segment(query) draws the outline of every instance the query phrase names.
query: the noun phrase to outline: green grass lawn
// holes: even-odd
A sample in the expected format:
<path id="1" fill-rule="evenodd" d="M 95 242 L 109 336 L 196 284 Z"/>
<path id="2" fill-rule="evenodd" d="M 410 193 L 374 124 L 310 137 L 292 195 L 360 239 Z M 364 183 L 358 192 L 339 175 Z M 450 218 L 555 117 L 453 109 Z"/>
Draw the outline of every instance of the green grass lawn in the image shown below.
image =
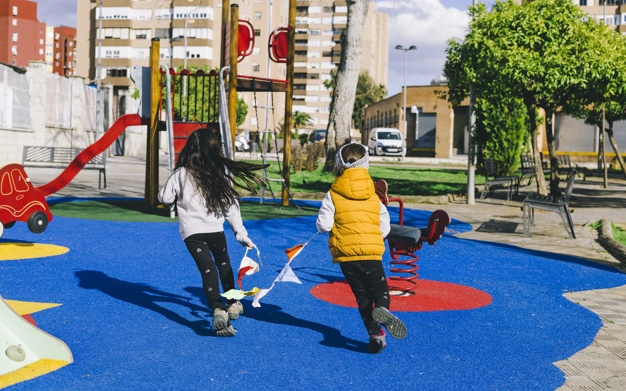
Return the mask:
<path id="1" fill-rule="evenodd" d="M 623 244 L 626 245 L 626 232 L 623 228 L 612 223 L 612 231 L 614 238 L 614 239 Z"/>
<path id="2" fill-rule="evenodd" d="M 58 216 L 96 220 L 139 222 L 168 222 L 177 221 L 177 218 L 171 219 L 169 208 L 163 207 L 153 208 L 149 206 L 145 200 L 117 200 L 113 201 L 90 201 L 64 202 L 52 205 L 50 208 L 53 215 Z M 262 205 L 258 202 L 242 201 L 241 206 L 243 220 L 252 220 L 314 215 L 318 214 L 318 208 L 314 208 L 300 205 L 299 208 L 293 205 L 279 208 L 273 200 L 266 200 Z"/>
<path id="3" fill-rule="evenodd" d="M 387 181 L 390 194 L 399 195 L 434 196 L 464 193 L 467 187 L 467 170 L 451 168 L 417 168 L 413 166 L 397 165 L 372 165 L 369 170 L 373 180 L 383 179 Z M 335 178 L 332 173 L 324 172 L 323 173 L 321 167 L 312 172 L 304 171 L 290 174 L 290 189 L 292 193 L 298 192 L 309 193 L 328 191 Z M 268 171 L 268 178 L 280 179 L 282 174 L 274 161 Z M 477 175 L 475 180 L 476 184 L 484 184 L 484 177 Z"/>

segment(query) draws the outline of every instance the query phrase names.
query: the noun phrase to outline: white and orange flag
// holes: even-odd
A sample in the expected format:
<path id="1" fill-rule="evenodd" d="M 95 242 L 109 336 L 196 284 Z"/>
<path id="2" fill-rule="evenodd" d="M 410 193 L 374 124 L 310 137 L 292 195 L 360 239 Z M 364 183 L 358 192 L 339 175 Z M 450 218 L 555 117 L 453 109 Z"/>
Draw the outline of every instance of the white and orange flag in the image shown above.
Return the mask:
<path id="1" fill-rule="evenodd" d="M 241 261 L 238 273 L 238 284 L 240 289 L 242 290 L 242 280 L 244 275 L 251 275 L 259 271 L 259 264 L 253 260 L 247 255 L 249 250 L 247 247 L 246 251 Z M 252 246 L 256 249 L 258 261 L 262 264 L 261 258 L 260 256 L 260 252 L 256 246 Z"/>
<path id="2" fill-rule="evenodd" d="M 299 244 L 290 248 L 284 251 L 288 257 L 288 261 L 285 265 L 276 279 L 275 279 L 270 287 L 266 289 L 261 289 L 256 293 L 252 303 L 252 307 L 261 307 L 259 300 L 265 296 L 273 289 L 274 285 L 278 282 L 292 282 L 302 284 L 291 268 L 290 264 L 297 255 L 299 255 L 302 250 L 317 234 L 317 231 L 307 242 L 303 244 Z"/>
<path id="3" fill-rule="evenodd" d="M 232 289 L 222 294 L 222 296 L 228 299 L 240 300 L 246 296 L 254 296 L 260 289 L 256 287 L 249 291 L 243 291 L 243 284 L 242 282 L 244 275 L 251 275 L 258 272 L 260 268 L 258 263 L 251 259 L 248 255 L 249 248 L 246 248 L 246 251 L 240 263 L 237 280 L 240 290 Z M 261 256 L 259 250 L 254 244 L 253 247 L 256 251 L 259 262 L 262 266 Z"/>

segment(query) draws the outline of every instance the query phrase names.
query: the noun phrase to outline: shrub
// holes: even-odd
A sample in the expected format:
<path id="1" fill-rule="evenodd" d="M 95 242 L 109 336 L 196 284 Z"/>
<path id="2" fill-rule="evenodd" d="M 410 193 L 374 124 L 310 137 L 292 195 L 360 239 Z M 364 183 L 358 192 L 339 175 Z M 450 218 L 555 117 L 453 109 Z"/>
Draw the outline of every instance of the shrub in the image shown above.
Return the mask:
<path id="1" fill-rule="evenodd" d="M 291 164 L 294 172 L 299 172 L 304 169 L 309 172 L 315 171 L 318 167 L 321 159 L 325 156 L 325 150 L 323 144 L 319 143 L 310 143 L 303 146 L 295 146 L 291 152 Z"/>

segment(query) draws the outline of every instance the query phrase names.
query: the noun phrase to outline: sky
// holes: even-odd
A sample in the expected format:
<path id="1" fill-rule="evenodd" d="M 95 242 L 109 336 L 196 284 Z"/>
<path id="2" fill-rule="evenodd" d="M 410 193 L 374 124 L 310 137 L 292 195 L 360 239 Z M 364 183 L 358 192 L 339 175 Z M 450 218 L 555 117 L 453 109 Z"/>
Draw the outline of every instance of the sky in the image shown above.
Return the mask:
<path id="1" fill-rule="evenodd" d="M 399 44 L 406 48 L 415 45 L 418 50 L 406 52 L 406 86 L 428 85 L 432 80 L 441 76 L 445 58 L 445 50 L 448 40 L 453 37 L 462 38 L 466 33 L 469 20 L 467 9 L 475 0 L 371 0 L 376 2 L 378 10 L 389 15 L 389 67 L 387 87 L 389 95 L 400 93 L 404 84 L 405 52 L 394 48 Z M 76 27 L 76 8 L 77 0 L 37 0 L 39 20 L 53 26 L 63 25 Z M 491 5 L 491 0 L 482 1 Z"/>

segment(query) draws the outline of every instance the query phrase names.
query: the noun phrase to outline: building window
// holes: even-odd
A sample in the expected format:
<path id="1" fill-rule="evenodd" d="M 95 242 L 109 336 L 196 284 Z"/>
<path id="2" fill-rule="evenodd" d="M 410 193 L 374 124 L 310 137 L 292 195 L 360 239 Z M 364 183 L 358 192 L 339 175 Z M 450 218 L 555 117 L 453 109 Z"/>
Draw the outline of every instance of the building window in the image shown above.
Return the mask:
<path id="1" fill-rule="evenodd" d="M 12 36 L 12 40 L 13 42 L 17 42 L 18 40 L 18 33 L 13 33 Z"/>
<path id="2" fill-rule="evenodd" d="M 18 24 L 18 20 L 17 19 L 13 19 L 12 21 L 12 25 L 15 26 L 19 25 Z"/>
<path id="3" fill-rule="evenodd" d="M 255 29 L 254 32 L 255 36 L 259 37 L 261 34 L 261 30 L 259 29 Z"/>
<path id="4" fill-rule="evenodd" d="M 587 0 L 579 0 L 579 6 L 586 6 L 587 4 Z"/>
<path id="5" fill-rule="evenodd" d="M 107 72 L 107 76 L 110 77 L 127 77 L 127 69 L 108 69 Z"/>
<path id="6" fill-rule="evenodd" d="M 17 46 L 12 46 L 12 53 L 13 55 L 17 55 Z"/>
<path id="7" fill-rule="evenodd" d="M 170 37 L 170 29 L 156 29 L 156 38 L 165 39 L 169 39 Z"/>
<path id="8" fill-rule="evenodd" d="M 12 8 L 12 12 L 13 16 L 17 16 L 18 14 L 18 8 L 17 6 L 13 6 Z"/>
<path id="9" fill-rule="evenodd" d="M 261 12 L 255 12 L 254 14 L 254 18 L 258 20 L 259 19 L 261 19 Z"/>
<path id="10" fill-rule="evenodd" d="M 259 64 L 253 64 L 252 66 L 252 70 L 255 72 L 259 72 L 260 71 L 260 67 Z"/>

